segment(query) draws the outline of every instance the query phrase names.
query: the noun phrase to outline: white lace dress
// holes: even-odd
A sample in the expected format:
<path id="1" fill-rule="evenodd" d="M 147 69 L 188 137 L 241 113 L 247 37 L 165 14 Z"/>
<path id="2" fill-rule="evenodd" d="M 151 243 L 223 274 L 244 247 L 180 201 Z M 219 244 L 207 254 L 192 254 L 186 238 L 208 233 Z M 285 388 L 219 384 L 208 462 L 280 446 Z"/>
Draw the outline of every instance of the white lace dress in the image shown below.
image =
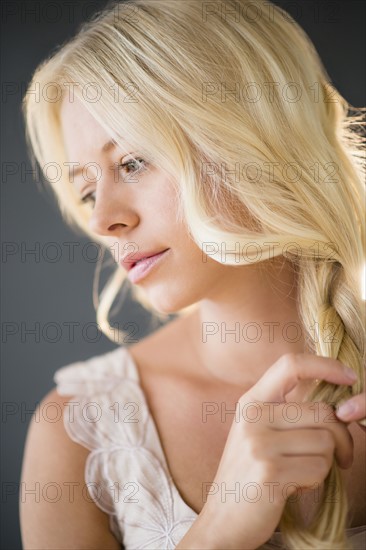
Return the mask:
<path id="1" fill-rule="evenodd" d="M 147 405 L 139 380 L 138 370 L 127 347 L 121 346 L 109 352 L 67 365 L 57 370 L 54 379 L 59 395 L 74 396 L 69 400 L 64 412 L 64 426 L 70 438 L 90 450 L 85 467 L 85 482 L 89 492 L 97 505 L 110 517 L 110 529 L 126 550 L 145 549 L 174 549 L 198 516 L 183 500 L 170 475 L 157 430 Z M 366 526 L 346 530 L 355 550 L 366 550 Z M 280 533 L 274 533 L 271 538 L 261 549 L 266 550 L 284 548 Z"/>

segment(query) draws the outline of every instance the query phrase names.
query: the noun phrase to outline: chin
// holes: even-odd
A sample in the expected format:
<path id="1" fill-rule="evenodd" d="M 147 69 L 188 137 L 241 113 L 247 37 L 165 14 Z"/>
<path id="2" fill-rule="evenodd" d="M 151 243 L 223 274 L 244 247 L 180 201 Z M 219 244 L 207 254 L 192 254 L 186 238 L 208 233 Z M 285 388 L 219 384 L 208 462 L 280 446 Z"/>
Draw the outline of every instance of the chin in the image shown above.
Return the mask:
<path id="1" fill-rule="evenodd" d="M 184 309 L 195 305 L 200 298 L 196 298 L 192 293 L 187 291 L 187 286 L 178 288 L 170 289 L 168 284 L 164 285 L 158 285 L 153 288 L 149 286 L 146 281 L 146 287 L 143 288 L 146 298 L 154 309 L 160 313 L 165 315 L 178 314 Z"/>

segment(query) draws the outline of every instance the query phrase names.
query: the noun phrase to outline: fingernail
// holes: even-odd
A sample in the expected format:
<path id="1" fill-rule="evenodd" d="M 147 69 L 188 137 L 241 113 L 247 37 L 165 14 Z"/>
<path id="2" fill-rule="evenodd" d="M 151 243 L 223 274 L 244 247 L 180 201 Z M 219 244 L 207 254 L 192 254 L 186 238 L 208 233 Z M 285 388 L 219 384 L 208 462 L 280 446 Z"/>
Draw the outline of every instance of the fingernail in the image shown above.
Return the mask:
<path id="1" fill-rule="evenodd" d="M 347 377 L 351 380 L 356 381 L 358 377 L 357 376 L 355 372 L 350 368 L 348 367 L 344 367 L 344 370 Z"/>
<path id="2" fill-rule="evenodd" d="M 351 416 L 356 410 L 356 407 L 354 403 L 350 402 L 345 402 L 345 403 L 341 405 L 337 411 L 337 416 L 341 416 L 344 418 Z"/>

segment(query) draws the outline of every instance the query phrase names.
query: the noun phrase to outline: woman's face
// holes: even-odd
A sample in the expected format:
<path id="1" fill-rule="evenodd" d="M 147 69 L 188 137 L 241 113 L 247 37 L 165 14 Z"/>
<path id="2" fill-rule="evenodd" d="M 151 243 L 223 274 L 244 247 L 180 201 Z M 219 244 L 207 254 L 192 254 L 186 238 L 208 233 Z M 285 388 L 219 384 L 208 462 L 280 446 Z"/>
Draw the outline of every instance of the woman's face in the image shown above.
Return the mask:
<path id="1" fill-rule="evenodd" d="M 230 284 L 230 277 L 238 278 L 243 267 L 223 265 L 205 255 L 188 234 L 186 225 L 177 221 L 177 192 L 172 181 L 166 173 L 154 166 L 134 162 L 123 169 L 118 178 L 111 166 L 131 160 L 133 155 L 139 158 L 139 151 L 131 148 L 127 141 L 123 151 L 117 145 L 103 152 L 102 147 L 110 141 L 110 137 L 78 99 L 73 102 L 65 99 L 61 108 L 61 124 L 68 162 L 80 163 L 75 166 L 73 184 L 81 198 L 92 192 L 95 201 L 90 220 L 90 229 L 95 233 L 104 237 L 111 249 L 116 262 L 126 255 L 132 260 L 135 254 L 153 251 L 157 253 L 169 249 L 157 264 L 137 283 L 143 288 L 152 306 L 163 313 L 173 313 L 205 298 L 212 297 Z M 92 163 L 84 173 L 75 173 L 78 167 L 83 167 L 88 163 Z"/>

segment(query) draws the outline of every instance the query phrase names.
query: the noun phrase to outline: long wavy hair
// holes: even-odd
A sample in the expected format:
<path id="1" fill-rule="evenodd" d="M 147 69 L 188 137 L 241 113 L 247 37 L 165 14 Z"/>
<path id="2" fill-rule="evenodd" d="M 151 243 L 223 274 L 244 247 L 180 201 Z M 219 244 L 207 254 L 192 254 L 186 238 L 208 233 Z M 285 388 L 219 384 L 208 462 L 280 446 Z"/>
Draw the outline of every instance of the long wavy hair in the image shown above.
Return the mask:
<path id="1" fill-rule="evenodd" d="M 68 173 L 59 120 L 60 104 L 70 89 L 117 142 L 124 136 L 150 162 L 172 175 L 179 192 L 179 220 L 185 220 L 195 243 L 216 261 L 236 265 L 259 262 L 282 255 L 290 261 L 298 275 L 298 304 L 303 330 L 314 354 L 338 359 L 353 369 L 359 380 L 351 387 L 320 381 L 306 399 L 334 405 L 364 390 L 366 325 L 361 283 L 365 260 L 364 108 L 353 108 L 334 87 L 309 37 L 285 11 L 265 0 L 210 3 L 196 1 L 134 0 L 127 3 L 113 2 L 81 26 L 75 37 L 58 47 L 35 71 L 23 100 L 27 142 L 33 163 L 53 189 L 65 221 L 107 249 L 105 240 L 91 231 L 88 222 L 93 208 L 87 204 L 81 205 Z M 347 496 L 335 459 L 326 480 L 317 513 L 309 527 L 303 524 L 296 505 L 288 499 L 279 525 L 288 548 L 316 549 L 349 548 L 346 533 L 348 509 Z M 108 318 L 111 305 L 126 283 L 126 271 L 118 265 L 96 305 L 97 320 L 104 333 L 116 343 L 124 333 L 111 329 Z M 223 257 L 221 248 L 246 250 L 244 254 Z M 61 175 L 51 178 L 49 167 L 56 162 Z M 135 297 L 149 309 L 143 294 L 135 287 Z M 335 487 L 340 498 L 332 500 Z"/>

